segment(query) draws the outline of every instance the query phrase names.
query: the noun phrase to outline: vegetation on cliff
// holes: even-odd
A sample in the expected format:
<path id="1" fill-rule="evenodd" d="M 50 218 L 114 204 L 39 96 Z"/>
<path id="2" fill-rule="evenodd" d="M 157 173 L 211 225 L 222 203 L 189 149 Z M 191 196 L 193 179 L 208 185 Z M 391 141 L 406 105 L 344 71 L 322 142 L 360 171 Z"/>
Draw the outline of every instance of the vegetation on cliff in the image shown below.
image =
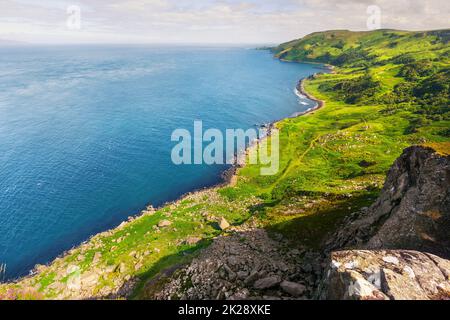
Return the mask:
<path id="1" fill-rule="evenodd" d="M 276 56 L 288 61 L 313 61 L 335 65 L 334 73 L 317 75 L 304 83 L 305 90 L 326 103 L 325 107 L 305 116 L 284 120 L 277 124 L 280 130 L 280 173 L 274 176 L 259 176 L 259 166 L 249 165 L 239 170 L 237 184 L 230 186 L 197 192 L 159 210 L 148 209 L 142 216 L 125 223 L 118 228 L 98 235 L 46 266 L 38 266 L 34 275 L 0 287 L 0 298 L 31 297 L 57 298 L 134 297 L 141 298 L 144 284 L 160 272 L 190 259 L 213 238 L 230 231 L 218 227 L 223 218 L 236 228 L 244 222 L 249 221 L 274 233 L 280 233 L 300 246 L 319 248 L 327 237 L 348 214 L 372 203 L 379 193 L 388 169 L 406 146 L 417 144 L 435 144 L 448 153 L 450 116 L 449 109 L 450 58 L 449 31 L 411 32 L 382 30 L 370 32 L 333 31 L 313 34 L 301 39 L 290 42 L 273 49 Z"/>
<path id="2" fill-rule="evenodd" d="M 370 32 L 331 31 L 322 33 L 312 34 L 302 39 L 285 44 L 275 49 L 276 55 L 282 59 L 308 61 L 319 61 L 337 66 L 339 70 L 340 77 L 336 77 L 321 85 L 320 90 L 325 92 L 334 93 L 334 98 L 341 100 L 349 104 L 376 104 L 389 106 L 388 112 L 395 112 L 395 109 L 405 109 L 415 115 L 422 115 L 412 125 L 413 129 L 427 124 L 429 120 L 449 120 L 449 85 L 450 69 L 448 64 L 450 52 L 449 46 L 450 36 L 450 30 L 445 30 L 425 32 L 413 32 L 385 30 Z"/>

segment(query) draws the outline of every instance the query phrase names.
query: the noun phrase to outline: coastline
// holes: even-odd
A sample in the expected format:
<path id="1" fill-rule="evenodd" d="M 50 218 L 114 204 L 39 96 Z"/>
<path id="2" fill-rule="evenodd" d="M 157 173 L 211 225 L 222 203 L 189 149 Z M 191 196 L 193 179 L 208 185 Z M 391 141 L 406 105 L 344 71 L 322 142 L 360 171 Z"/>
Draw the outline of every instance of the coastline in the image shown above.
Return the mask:
<path id="1" fill-rule="evenodd" d="M 316 102 L 317 106 L 311 109 L 299 114 L 299 116 L 305 115 L 320 109 L 324 107 L 325 105 L 325 101 L 317 98 L 311 94 L 307 92 L 304 86 L 305 86 L 305 82 L 309 79 L 311 79 L 317 76 L 317 74 L 315 74 L 311 76 L 311 77 L 300 80 L 297 86 L 297 89 L 299 93 L 303 95 L 310 100 Z"/>
<path id="2" fill-rule="evenodd" d="M 236 163 L 221 173 L 222 181 L 207 187 L 195 189 L 187 193 L 172 201 L 167 202 L 156 208 L 148 204 L 147 210 L 144 210 L 138 214 L 130 218 L 136 219 L 142 216 L 147 212 L 149 207 L 152 210 L 158 210 L 177 203 L 187 197 L 200 192 L 235 186 L 237 182 L 239 169 L 244 168 L 247 164 L 241 165 L 239 164 L 242 158 L 246 159 L 252 149 L 256 147 L 266 139 L 271 136 L 271 130 L 277 126 L 277 124 L 287 119 L 291 119 L 311 114 L 325 107 L 326 102 L 315 97 L 311 94 L 307 92 L 304 86 L 306 81 L 317 76 L 322 73 L 316 73 L 308 77 L 299 80 L 296 89 L 299 93 L 317 104 L 316 106 L 304 111 L 295 113 L 294 115 L 277 120 L 275 120 L 265 125 L 268 131 L 267 135 L 262 138 L 259 138 L 249 145 L 237 157 Z M 316 63 L 317 64 L 325 65 L 330 72 L 334 72 L 334 66 L 326 64 Z M 286 61 L 293 63 L 311 63 L 309 62 Z M 108 231 L 116 230 L 114 228 Z"/>
<path id="3" fill-rule="evenodd" d="M 276 58 L 276 57 L 274 58 L 282 62 L 291 63 L 304 63 L 323 66 L 332 73 L 336 72 L 335 71 L 335 66 L 330 64 L 326 63 L 311 61 L 297 61 L 287 60 L 283 58 Z"/>
<path id="4" fill-rule="evenodd" d="M 130 216 L 116 227 L 91 235 L 88 239 L 63 252 L 44 265 L 37 265 L 25 276 L 10 280 L 4 283 L 0 283 L 0 286 L 19 284 L 30 280 L 57 262 L 60 262 L 72 255 L 77 250 L 90 247 L 92 242 L 96 239 L 113 234 L 122 230 L 135 221 L 141 218 L 151 215 L 155 212 L 164 208 L 173 206 L 192 196 L 199 195 L 227 187 L 234 187 L 237 183 L 239 170 L 247 165 L 238 163 L 246 163 L 239 157 L 247 157 L 251 149 L 256 147 L 266 139 L 271 136 L 271 130 L 276 127 L 278 123 L 287 119 L 308 115 L 324 107 L 326 102 L 316 98 L 305 90 L 304 85 L 307 80 L 316 77 L 317 73 L 306 78 L 299 80 L 296 89 L 299 93 L 318 105 L 305 111 L 299 112 L 289 117 L 273 121 L 265 125 L 267 129 L 267 135 L 256 140 L 251 144 L 238 156 L 235 164 L 221 174 L 222 181 L 207 187 L 195 189 L 182 195 L 176 199 L 165 203 L 155 208 L 150 204 L 144 209 L 138 213 Z"/>
<path id="5" fill-rule="evenodd" d="M 296 113 L 292 116 L 271 122 L 265 126 L 268 128 L 268 134 L 264 137 L 256 140 L 243 151 L 241 156 L 247 158 L 251 150 L 256 147 L 266 139 L 271 136 L 271 130 L 276 127 L 278 123 L 287 119 L 301 117 L 315 112 L 325 107 L 326 102 L 315 97 L 311 94 L 307 92 L 304 86 L 306 81 L 315 77 L 319 74 L 316 73 L 308 77 L 302 79 L 297 83 L 296 89 L 299 93 L 317 104 L 316 106 L 305 111 L 300 112 Z M 224 181 L 218 185 L 210 187 L 209 188 L 225 187 L 229 186 L 233 187 L 237 183 L 238 175 L 238 170 L 243 167 L 246 167 L 236 164 L 221 174 L 224 180 Z M 332 72 L 334 67 L 332 66 L 328 69 Z M 291 62 L 296 62 L 294 61 L 288 61 Z"/>

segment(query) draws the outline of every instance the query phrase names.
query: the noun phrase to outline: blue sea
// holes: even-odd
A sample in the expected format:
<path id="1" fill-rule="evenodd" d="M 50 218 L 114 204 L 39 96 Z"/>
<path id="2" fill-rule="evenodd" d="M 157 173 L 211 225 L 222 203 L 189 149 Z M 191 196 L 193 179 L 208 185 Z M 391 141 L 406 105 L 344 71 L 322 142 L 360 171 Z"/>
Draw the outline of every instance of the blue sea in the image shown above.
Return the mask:
<path id="1" fill-rule="evenodd" d="M 247 128 L 286 117 L 314 106 L 313 102 L 297 96 L 294 91 L 298 80 L 321 70 L 317 65 L 278 62 L 269 52 L 243 48 L 120 46 L 71 46 L 39 47 L 0 47 L 0 262 L 7 265 L 6 277 L 10 279 L 27 274 L 35 264 L 45 264 L 66 250 L 84 241 L 94 234 L 112 228 L 149 205 L 159 206 L 190 191 L 218 183 L 225 166 L 175 166 L 171 161 L 171 149 L 177 143 L 171 142 L 172 131 L 180 127 L 192 131 L 194 120 L 202 120 L 204 128 Z"/>

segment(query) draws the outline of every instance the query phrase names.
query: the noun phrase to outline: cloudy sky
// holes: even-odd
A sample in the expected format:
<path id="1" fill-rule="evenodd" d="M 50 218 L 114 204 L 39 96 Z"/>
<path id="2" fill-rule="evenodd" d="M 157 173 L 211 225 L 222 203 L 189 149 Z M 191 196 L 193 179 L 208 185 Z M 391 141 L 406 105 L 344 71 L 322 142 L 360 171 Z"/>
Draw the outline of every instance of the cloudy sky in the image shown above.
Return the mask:
<path id="1" fill-rule="evenodd" d="M 40 43 L 247 43 L 278 43 L 300 37 L 311 32 L 332 29 L 367 30 L 368 7 L 375 5 L 381 9 L 381 28 L 421 30 L 449 28 L 450 14 L 450 1 L 440 0 L 249 0 L 0 0 L 0 39 L 4 40 Z"/>

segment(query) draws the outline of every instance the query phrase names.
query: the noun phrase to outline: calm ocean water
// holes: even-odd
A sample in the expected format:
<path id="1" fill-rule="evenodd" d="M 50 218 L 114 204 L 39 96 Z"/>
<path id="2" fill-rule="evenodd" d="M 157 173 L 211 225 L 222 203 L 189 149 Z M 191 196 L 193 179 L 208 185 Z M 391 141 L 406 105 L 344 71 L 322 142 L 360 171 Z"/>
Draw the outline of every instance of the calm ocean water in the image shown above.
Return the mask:
<path id="1" fill-rule="evenodd" d="M 157 206 L 174 199 L 191 190 L 217 183 L 224 166 L 176 166 L 171 163 L 171 150 L 174 145 L 170 140 L 172 131 L 177 128 L 193 129 L 193 120 L 203 120 L 205 128 L 251 128 L 256 123 L 266 123 L 312 107 L 313 103 L 295 96 L 294 89 L 298 80 L 320 70 L 318 65 L 284 63 L 274 59 L 269 52 L 235 48 L 170 48 L 105 46 L 101 47 L 46 47 L 0 48 L 0 263 L 7 263 L 7 277 L 12 278 L 26 274 L 36 263 L 46 263 L 64 251 L 85 240 L 91 235 L 115 226 L 150 203 Z"/>

